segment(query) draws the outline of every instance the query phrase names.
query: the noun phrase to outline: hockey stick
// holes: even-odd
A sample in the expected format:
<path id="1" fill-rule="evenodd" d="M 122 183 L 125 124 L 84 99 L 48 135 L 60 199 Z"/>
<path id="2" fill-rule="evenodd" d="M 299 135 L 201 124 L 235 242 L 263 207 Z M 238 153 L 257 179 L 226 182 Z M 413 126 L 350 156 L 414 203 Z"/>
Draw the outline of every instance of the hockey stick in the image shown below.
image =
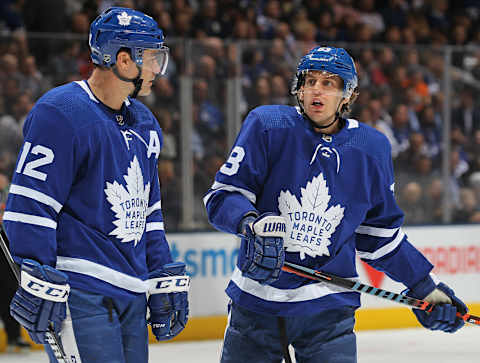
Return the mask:
<path id="1" fill-rule="evenodd" d="M 49 345 L 53 352 L 55 357 L 59 363 L 70 363 L 70 361 L 67 357 L 61 345 L 60 344 L 59 339 L 55 333 L 52 322 L 49 326 L 48 332 L 46 332 L 46 339 Z M 18 268 L 13 259 L 7 246 L 6 239 L 6 234 L 4 240 L 3 231 L 0 227 L 0 246 L 11 269 L 18 283 L 20 283 L 20 273 Z"/>
<path id="2" fill-rule="evenodd" d="M 291 273 L 310 279 L 331 284 L 350 290 L 368 294 L 389 300 L 428 312 L 432 311 L 435 305 L 426 301 L 417 299 L 371 286 L 362 283 L 312 269 L 285 261 L 282 270 Z M 457 311 L 457 316 L 465 321 L 465 322 L 476 325 L 480 325 L 480 317 L 469 314 L 462 314 Z"/>

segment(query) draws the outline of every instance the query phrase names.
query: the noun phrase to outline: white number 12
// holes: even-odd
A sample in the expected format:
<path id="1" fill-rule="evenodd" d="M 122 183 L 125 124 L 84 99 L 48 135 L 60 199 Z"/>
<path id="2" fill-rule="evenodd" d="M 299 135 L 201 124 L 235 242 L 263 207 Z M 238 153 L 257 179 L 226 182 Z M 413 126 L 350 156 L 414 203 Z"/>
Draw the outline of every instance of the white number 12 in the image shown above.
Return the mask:
<path id="1" fill-rule="evenodd" d="M 32 148 L 31 153 L 35 155 L 42 155 L 42 157 L 32 161 L 27 162 L 23 170 L 23 174 L 43 181 L 47 180 L 47 174 L 34 169 L 52 163 L 54 159 L 54 154 L 52 150 L 44 146 L 40 145 L 36 145 Z M 22 153 L 19 160 L 16 171 L 18 173 L 22 173 L 22 169 L 25 162 L 27 156 L 32 146 L 30 142 L 25 142 L 23 148 Z"/>

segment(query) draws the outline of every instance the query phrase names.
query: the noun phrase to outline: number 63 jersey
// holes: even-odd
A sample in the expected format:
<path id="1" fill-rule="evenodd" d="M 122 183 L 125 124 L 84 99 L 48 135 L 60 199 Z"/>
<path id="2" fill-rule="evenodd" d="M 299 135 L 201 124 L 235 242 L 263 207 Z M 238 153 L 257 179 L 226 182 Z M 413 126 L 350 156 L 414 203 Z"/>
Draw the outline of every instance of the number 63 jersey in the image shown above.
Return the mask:
<path id="1" fill-rule="evenodd" d="M 161 205 L 157 166 L 162 141 L 160 128 L 153 114 L 139 101 L 127 98 L 120 111 L 111 109 L 99 101 L 91 91 L 86 80 L 68 84 L 51 90 L 39 99 L 27 118 L 24 127 L 24 142 L 18 158 L 4 215 L 4 226 L 10 240 L 12 253 L 17 263 L 26 257 L 66 272 L 72 287 L 116 297 L 127 297 L 144 293 L 148 288 L 146 280 L 148 273 L 171 261 L 170 251 L 165 236 Z"/>
<path id="2" fill-rule="evenodd" d="M 315 132 L 309 122 L 294 107 L 274 105 L 255 108 L 246 118 L 229 157 L 217 173 L 214 183 L 204 198 L 210 222 L 218 229 L 230 233 L 236 233 L 240 221 L 248 212 L 276 212 L 286 219 L 287 232 L 284 243 L 287 261 L 349 278 L 356 278 L 356 255 L 377 269 L 385 272 L 392 278 L 410 287 L 427 277 L 433 267 L 408 240 L 401 228 L 403 215 L 394 198 L 394 180 L 390 146 L 385 136 L 376 130 L 353 119 L 345 120 L 345 125 L 337 134 L 329 135 Z M 338 306 L 360 306 L 359 294 L 321 283 L 317 283 L 283 271 L 278 281 L 270 285 L 263 285 L 242 275 L 237 265 L 226 291 L 233 301 L 254 311 L 277 315 L 311 314 Z"/>

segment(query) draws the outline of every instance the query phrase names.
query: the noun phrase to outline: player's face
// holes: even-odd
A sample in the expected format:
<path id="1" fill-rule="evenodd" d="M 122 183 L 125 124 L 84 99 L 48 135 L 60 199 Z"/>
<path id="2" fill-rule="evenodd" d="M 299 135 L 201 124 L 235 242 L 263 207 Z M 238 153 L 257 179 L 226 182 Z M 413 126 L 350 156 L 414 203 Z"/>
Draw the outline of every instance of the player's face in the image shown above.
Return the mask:
<path id="1" fill-rule="evenodd" d="M 335 113 L 341 109 L 341 107 L 346 101 L 342 99 L 343 95 L 343 80 L 338 76 L 326 72 L 316 71 L 310 71 L 306 74 L 304 85 L 300 88 L 299 97 L 303 104 L 305 112 L 310 119 L 319 126 L 323 126 L 332 122 L 335 117 Z"/>
<path id="2" fill-rule="evenodd" d="M 145 96 L 151 93 L 151 89 L 153 82 L 158 74 L 162 75 L 165 73 L 168 62 L 168 48 L 162 48 L 164 49 L 156 50 L 148 49 L 144 50 L 142 60 L 143 60 L 142 71 L 142 77 L 143 81 L 141 89 L 139 93 L 140 96 Z"/>

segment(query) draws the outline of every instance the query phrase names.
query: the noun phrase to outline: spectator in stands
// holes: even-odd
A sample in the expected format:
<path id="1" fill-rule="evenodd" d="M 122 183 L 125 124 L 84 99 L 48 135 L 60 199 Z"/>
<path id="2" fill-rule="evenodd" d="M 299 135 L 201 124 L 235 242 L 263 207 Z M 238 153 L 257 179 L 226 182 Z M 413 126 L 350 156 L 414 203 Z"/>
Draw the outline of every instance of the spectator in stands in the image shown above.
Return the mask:
<path id="1" fill-rule="evenodd" d="M 420 114 L 419 120 L 420 122 L 420 129 L 424 137 L 425 142 L 427 147 L 427 152 L 428 156 L 435 159 L 439 156 L 441 143 L 441 129 L 440 129 L 442 121 L 439 115 L 435 113 L 434 107 L 429 105 L 424 108 Z"/>
<path id="2" fill-rule="evenodd" d="M 475 103 L 472 90 L 468 88 L 464 88 L 460 93 L 458 99 L 459 105 L 452 110 L 452 128 L 457 129 L 462 133 L 462 135 L 469 139 L 473 136 L 475 130 L 480 130 L 480 109 Z"/>
<path id="3" fill-rule="evenodd" d="M 180 186 L 177 180 L 179 179 L 176 173 L 174 162 L 170 159 L 164 159 L 161 157 L 158 162 L 158 167 L 159 179 L 162 196 L 162 209 L 164 220 L 166 230 L 173 231 L 178 230 L 181 213 L 180 203 L 181 205 L 180 192 Z"/>
<path id="4" fill-rule="evenodd" d="M 177 135 L 174 134 L 172 118 L 172 113 L 166 109 L 160 108 L 154 109 L 154 113 L 159 123 L 162 130 L 163 144 L 161 152 L 162 159 L 176 160 L 178 158 Z"/>
<path id="5" fill-rule="evenodd" d="M 204 138 L 217 136 L 218 137 L 224 126 L 224 119 L 221 111 L 210 100 L 208 94 L 209 85 L 205 79 L 197 79 L 194 83 L 194 102 L 199 108 L 199 126 L 205 131 L 203 136 Z"/>
<path id="6" fill-rule="evenodd" d="M 453 221 L 459 223 L 480 223 L 480 206 L 475 193 L 471 188 L 460 188 L 460 203 L 459 208 L 455 210 Z"/>
<path id="7" fill-rule="evenodd" d="M 399 207 L 403 210 L 405 215 L 404 224 L 409 225 L 422 224 L 426 223 L 428 219 L 426 210 L 423 202 L 422 195 L 423 191 L 421 185 L 415 182 L 408 182 L 403 188 L 400 195 L 399 200 Z"/>
<path id="8" fill-rule="evenodd" d="M 424 200 L 425 209 L 428 213 L 428 218 L 427 222 L 436 224 L 442 222 L 443 211 L 444 187 L 441 178 L 434 178 L 431 182 L 427 187 Z"/>
<path id="9" fill-rule="evenodd" d="M 259 37 L 267 39 L 272 39 L 274 35 L 276 26 L 280 20 L 282 13 L 280 3 L 280 1 L 276 0 L 267 0 L 263 9 L 257 17 L 257 22 L 259 33 Z"/>
<path id="10" fill-rule="evenodd" d="M 250 105 L 251 109 L 258 106 L 272 104 L 272 93 L 271 88 L 270 77 L 267 73 L 257 78 L 255 85 L 252 99 L 252 103 Z"/>
<path id="11" fill-rule="evenodd" d="M 288 105 L 294 102 L 289 95 L 288 84 L 286 78 L 281 74 L 274 74 L 271 78 L 271 92 L 272 92 L 271 96 L 273 104 L 279 104 Z"/>
<path id="12" fill-rule="evenodd" d="M 409 142 L 410 134 L 412 131 L 409 121 L 409 115 L 407 106 L 404 104 L 397 104 L 394 109 L 392 117 L 392 128 L 393 134 L 397 144 L 398 150 L 392 151 L 392 155 L 394 153 L 398 154 L 407 151 L 410 145 Z"/>

